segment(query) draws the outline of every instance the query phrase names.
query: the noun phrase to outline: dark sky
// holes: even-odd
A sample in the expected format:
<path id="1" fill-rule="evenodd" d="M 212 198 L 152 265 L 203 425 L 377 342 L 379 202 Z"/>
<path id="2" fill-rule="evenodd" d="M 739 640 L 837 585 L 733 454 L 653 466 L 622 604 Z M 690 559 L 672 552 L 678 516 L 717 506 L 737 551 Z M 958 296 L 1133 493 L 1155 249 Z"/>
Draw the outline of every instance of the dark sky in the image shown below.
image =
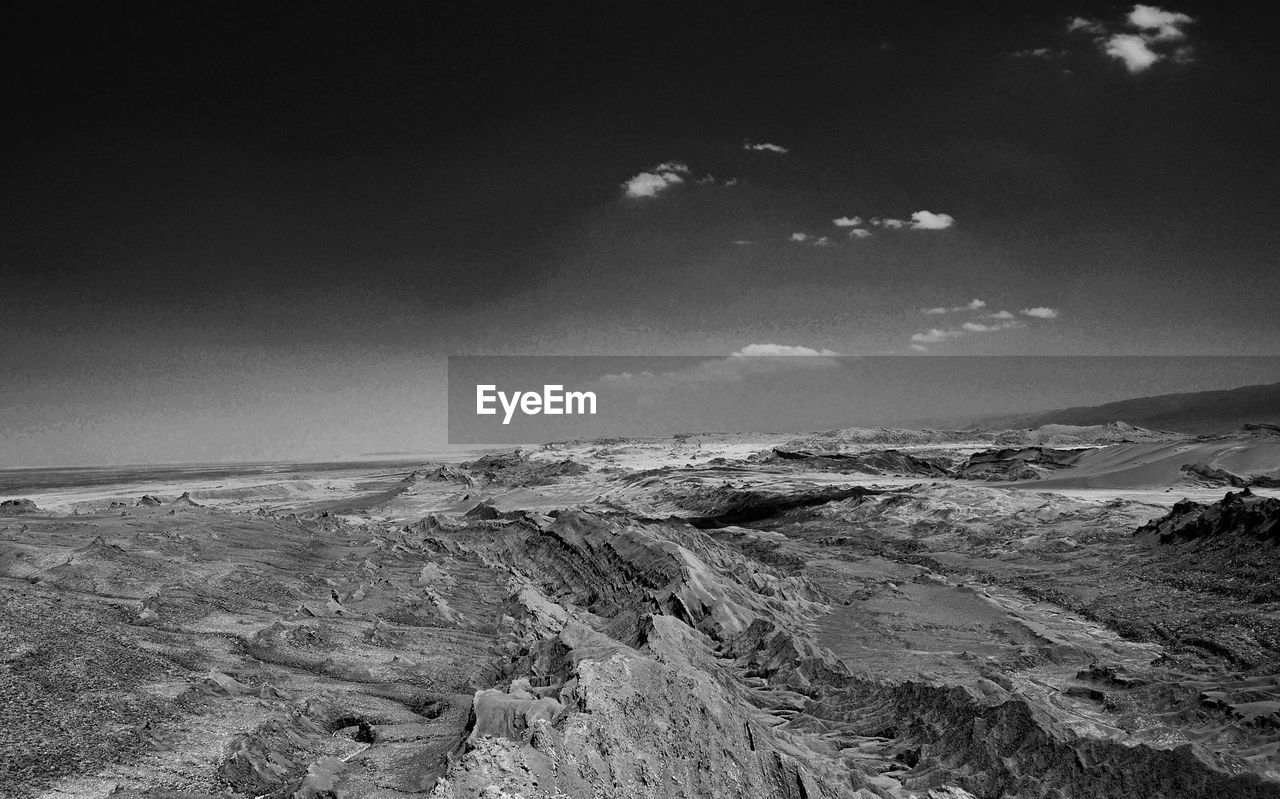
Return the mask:
<path id="1" fill-rule="evenodd" d="M 1275 308 L 1280 292 L 1280 59 L 1269 5 L 1181 3 L 1154 7 L 1099 3 L 222 3 L 38 4 L 5 24 L 9 82 L 0 237 L 0 465 L 343 456 L 432 445 L 443 436 L 443 359 L 450 354 L 727 354 L 752 344 L 787 344 L 854 354 L 1280 354 Z M 652 193 L 629 198 L 623 184 L 641 175 Z"/>

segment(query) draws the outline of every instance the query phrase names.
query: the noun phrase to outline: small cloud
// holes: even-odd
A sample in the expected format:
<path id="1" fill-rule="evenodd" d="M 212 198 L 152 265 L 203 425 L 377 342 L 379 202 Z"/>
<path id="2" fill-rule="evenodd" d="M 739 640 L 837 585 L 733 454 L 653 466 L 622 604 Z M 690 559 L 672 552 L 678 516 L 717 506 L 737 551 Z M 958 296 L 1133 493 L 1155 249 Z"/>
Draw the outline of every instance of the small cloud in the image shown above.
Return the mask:
<path id="1" fill-rule="evenodd" d="M 753 143 L 749 141 L 743 143 L 743 149 L 748 151 L 769 152 L 780 154 L 787 154 L 789 149 L 782 146 L 770 143 Z"/>
<path id="2" fill-rule="evenodd" d="M 1018 50 L 1011 53 L 1012 57 L 1026 59 L 1046 59 L 1061 58 L 1067 54 L 1061 50 L 1057 50 L 1047 47 L 1038 47 L 1040 48 Z"/>
<path id="3" fill-rule="evenodd" d="M 1124 62 L 1127 69 L 1132 73 L 1143 72 L 1162 57 L 1152 50 L 1143 36 L 1131 34 L 1116 34 L 1107 39 L 1103 51 L 1108 55 Z"/>
<path id="4" fill-rule="evenodd" d="M 1150 35 L 1157 41 L 1179 40 L 1186 37 L 1182 27 L 1193 22 L 1193 18 L 1183 13 L 1168 11 L 1152 6 L 1137 4 L 1130 12 L 1128 18 L 1131 25 L 1144 31 L 1155 31 Z"/>
<path id="5" fill-rule="evenodd" d="M 874 217 L 870 220 L 872 225 L 892 229 L 900 229 L 907 226 L 908 223 L 904 220 L 893 218 L 886 218 Z"/>
<path id="6" fill-rule="evenodd" d="M 987 303 L 980 299 L 974 299 L 963 305 L 948 307 L 933 307 L 922 309 L 922 313 L 929 315 L 937 315 L 965 311 L 975 311 L 980 310 L 986 307 Z M 1011 314 L 1008 318 L 1012 318 Z"/>
<path id="7" fill-rule="evenodd" d="M 854 227 L 862 225 L 863 221 L 860 217 L 854 216 L 852 217 L 839 217 L 833 220 L 833 224 L 838 227 Z"/>
<path id="8" fill-rule="evenodd" d="M 1067 28 L 1069 32 L 1083 32 L 1092 36 L 1104 54 L 1122 62 L 1131 74 L 1142 72 L 1161 60 L 1190 61 L 1192 52 L 1189 46 L 1183 45 L 1170 49 L 1170 44 L 1180 42 L 1187 38 L 1184 27 L 1194 22 L 1193 18 L 1183 13 L 1137 3 L 1123 19 L 1111 25 L 1078 17 L 1070 19 Z"/>
<path id="9" fill-rule="evenodd" d="M 740 181 L 736 178 L 731 178 L 725 181 L 723 185 L 726 187 L 733 187 L 738 185 Z"/>
<path id="10" fill-rule="evenodd" d="M 689 174 L 689 167 L 681 162 L 665 162 L 654 167 L 650 170 L 637 174 L 622 184 L 626 196 L 630 198 L 652 198 L 674 186 L 684 183 L 684 176 Z"/>
<path id="11" fill-rule="evenodd" d="M 797 370 L 834 368 L 839 362 L 833 359 L 840 353 L 824 348 L 820 349 L 803 346 L 772 343 L 754 343 L 743 347 L 730 355 L 703 360 L 684 368 L 661 373 L 649 372 L 607 374 L 598 379 L 599 385 L 658 391 L 691 384 L 722 383 L 739 381 L 758 375 L 768 375 Z"/>
<path id="12" fill-rule="evenodd" d="M 1006 310 L 1002 310 L 997 312 L 986 315 L 986 318 L 1007 320 L 1015 318 L 1014 314 Z"/>
<path id="13" fill-rule="evenodd" d="M 738 239 L 733 241 L 732 240 L 732 244 L 739 246 L 751 246 L 757 243 L 753 240 Z"/>
<path id="14" fill-rule="evenodd" d="M 925 210 L 913 212 L 910 227 L 917 230 L 940 230 L 949 228 L 954 225 L 955 219 L 951 215 L 943 213 L 935 213 Z"/>
<path id="15" fill-rule="evenodd" d="M 966 332 L 979 333 L 993 332 L 1020 327 L 1022 323 L 1015 321 L 1008 321 L 992 324 L 988 324 L 970 321 L 963 323 L 962 327 Z"/>
<path id="16" fill-rule="evenodd" d="M 701 178 L 694 181 L 699 185 L 715 184 L 716 180 L 713 175 L 707 175 Z"/>
<path id="17" fill-rule="evenodd" d="M 1019 312 L 1025 316 L 1044 319 L 1054 319 L 1059 317 L 1059 311 L 1052 308 L 1042 306 L 1023 309 Z"/>
<path id="18" fill-rule="evenodd" d="M 854 228 L 849 230 L 848 234 L 849 238 L 865 239 L 873 235 L 872 232 L 864 228 Z"/>
<path id="19" fill-rule="evenodd" d="M 921 352 L 929 352 L 928 347 L 922 344 L 916 343 L 910 345 L 911 349 Z"/>
<path id="20" fill-rule="evenodd" d="M 802 232 L 797 232 L 792 234 L 789 238 L 791 242 L 818 247 L 823 247 L 830 246 L 832 243 L 827 235 L 818 237 Z"/>
<path id="21" fill-rule="evenodd" d="M 811 238 L 809 234 L 801 232 L 796 232 L 791 235 L 789 240 L 793 242 L 802 243 L 808 242 Z"/>
<path id="22" fill-rule="evenodd" d="M 913 334 L 911 338 L 911 342 L 922 344 L 940 343 L 952 338 L 956 338 L 965 334 L 959 330 L 946 330 L 933 328 L 928 331 Z"/>
<path id="23" fill-rule="evenodd" d="M 772 343 L 764 344 L 750 344 L 733 353 L 731 357 L 774 356 L 839 356 L 837 352 L 825 348 L 820 350 L 798 345 L 787 345 Z"/>
<path id="24" fill-rule="evenodd" d="M 1074 32 L 1082 31 L 1088 33 L 1103 33 L 1105 30 L 1105 26 L 1098 22 L 1077 16 L 1069 20 L 1067 26 L 1067 32 Z"/>

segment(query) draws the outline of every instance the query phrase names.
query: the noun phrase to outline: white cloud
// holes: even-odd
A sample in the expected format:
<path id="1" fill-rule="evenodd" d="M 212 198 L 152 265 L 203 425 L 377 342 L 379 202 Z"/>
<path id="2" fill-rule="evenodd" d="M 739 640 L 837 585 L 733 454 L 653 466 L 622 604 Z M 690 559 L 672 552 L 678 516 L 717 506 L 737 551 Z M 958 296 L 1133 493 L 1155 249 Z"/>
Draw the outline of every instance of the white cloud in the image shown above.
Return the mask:
<path id="1" fill-rule="evenodd" d="M 1162 57 L 1152 50 L 1148 45 L 1147 39 L 1140 35 L 1130 34 L 1116 34 L 1107 39 L 1104 46 L 1104 52 L 1108 55 L 1124 62 L 1127 69 L 1132 73 L 1143 72 Z"/>
<path id="2" fill-rule="evenodd" d="M 867 238 L 873 235 L 872 232 L 864 228 L 854 228 L 849 230 L 848 235 L 851 238 L 855 238 L 862 239 Z"/>
<path id="3" fill-rule="evenodd" d="M 863 221 L 860 217 L 854 216 L 852 217 L 840 217 L 832 220 L 834 225 L 838 227 L 854 227 L 862 225 Z"/>
<path id="4" fill-rule="evenodd" d="M 837 352 L 825 348 L 820 350 L 798 345 L 787 345 L 771 343 L 763 344 L 750 344 L 733 353 L 731 357 L 772 356 L 839 356 Z"/>
<path id="5" fill-rule="evenodd" d="M 871 224 L 875 226 L 879 226 L 891 229 L 899 229 L 905 227 L 908 223 L 904 220 L 893 218 L 888 218 L 872 217 Z"/>
<path id="6" fill-rule="evenodd" d="M 990 321 L 981 321 L 971 318 L 954 327 L 934 328 L 913 334 L 910 339 L 912 349 L 922 352 L 929 350 L 924 345 L 940 344 L 954 339 L 977 334 L 988 334 L 1011 330 L 1026 328 L 1028 323 L 1019 319 L 1012 313 L 1006 310 L 993 313 L 983 314 L 977 318 Z M 978 312 L 987 307 L 987 303 L 975 298 L 965 305 L 949 307 L 935 307 L 922 309 L 922 313 L 929 315 L 940 315 L 959 312 Z M 1058 314 L 1056 310 L 1045 307 L 1022 309 L 1021 314 L 1028 317 L 1047 319 L 1057 318 Z"/>
<path id="7" fill-rule="evenodd" d="M 1058 310 L 1047 307 L 1040 306 L 1024 309 L 1022 309 L 1020 313 L 1025 316 L 1044 319 L 1052 319 L 1056 318 L 1060 315 Z"/>
<path id="8" fill-rule="evenodd" d="M 955 338 L 964 335 L 963 331 L 953 329 L 947 330 L 937 328 L 933 328 L 928 331 L 912 334 L 911 341 L 919 344 L 939 343 L 943 342 L 951 338 Z"/>
<path id="9" fill-rule="evenodd" d="M 1015 321 L 1008 321 L 992 324 L 988 324 L 970 321 L 963 323 L 962 327 L 966 332 L 977 333 L 993 332 L 1020 327 L 1022 323 Z"/>
<path id="10" fill-rule="evenodd" d="M 733 187 L 738 185 L 740 181 L 736 178 L 731 178 L 725 181 L 723 185 L 726 187 Z"/>
<path id="11" fill-rule="evenodd" d="M 1076 16 L 1069 20 L 1067 26 L 1067 32 L 1083 31 L 1089 33 L 1101 33 L 1105 31 L 1105 27 L 1101 23 L 1081 17 Z"/>
<path id="12" fill-rule="evenodd" d="M 753 240 L 740 239 L 732 241 L 732 244 L 740 246 L 747 246 L 754 245 L 757 243 Z"/>
<path id="13" fill-rule="evenodd" d="M 1154 31 L 1153 38 L 1158 41 L 1177 40 L 1185 38 L 1186 34 L 1181 27 L 1194 21 L 1191 17 L 1183 13 L 1168 11 L 1152 6 L 1137 4 L 1130 12 L 1128 18 L 1131 25 L 1144 31 Z"/>
<path id="14" fill-rule="evenodd" d="M 1065 55 L 1064 51 L 1057 50 L 1047 47 L 1038 47 L 1040 48 L 1026 49 L 1013 52 L 1012 56 L 1016 58 L 1030 58 L 1049 59 L 1061 57 Z"/>
<path id="15" fill-rule="evenodd" d="M 771 152 L 779 154 L 787 154 L 789 149 L 782 146 L 770 143 L 753 143 L 748 141 L 743 144 L 744 149 L 750 151 L 762 151 Z"/>
<path id="16" fill-rule="evenodd" d="M 821 247 L 830 246 L 832 243 L 827 236 L 816 237 L 807 233 L 801 232 L 792 233 L 789 239 L 791 242 L 810 245 L 810 246 Z"/>
<path id="17" fill-rule="evenodd" d="M 1193 22 L 1193 18 L 1183 13 L 1148 5 L 1138 4 L 1133 6 L 1124 19 L 1113 24 L 1106 24 L 1077 17 L 1068 21 L 1068 31 L 1082 31 L 1092 36 L 1104 54 L 1122 62 L 1131 74 L 1143 72 L 1159 61 L 1169 59 L 1185 62 L 1191 60 L 1191 49 L 1187 46 L 1179 46 L 1170 51 L 1169 43 L 1182 42 L 1187 36 L 1184 27 Z"/>
<path id="18" fill-rule="evenodd" d="M 980 310 L 986 307 L 987 303 L 980 299 L 975 299 L 963 305 L 949 307 L 934 307 L 922 309 L 922 313 L 929 315 L 937 315 L 963 311 L 975 311 Z M 1009 318 L 1013 318 L 1011 314 Z"/>
<path id="19" fill-rule="evenodd" d="M 920 230 L 940 230 L 948 228 L 955 224 L 955 219 L 951 215 L 943 213 L 935 213 L 925 210 L 913 212 L 910 228 Z"/>
<path id="20" fill-rule="evenodd" d="M 688 175 L 690 171 L 688 166 L 681 162 L 665 162 L 654 167 L 650 170 L 637 174 L 622 184 L 626 196 L 630 198 L 652 198 L 674 186 L 684 183 L 684 175 Z"/>
<path id="21" fill-rule="evenodd" d="M 606 386 L 624 385 L 632 389 L 659 391 L 693 383 L 721 383 L 739 381 L 754 375 L 765 375 L 788 371 L 831 368 L 837 365 L 838 352 L 826 348 L 818 349 L 805 346 L 770 343 L 754 343 L 745 346 L 728 356 L 703 360 L 685 368 L 658 373 L 648 371 L 637 373 L 626 372 L 601 376 L 597 382 Z"/>

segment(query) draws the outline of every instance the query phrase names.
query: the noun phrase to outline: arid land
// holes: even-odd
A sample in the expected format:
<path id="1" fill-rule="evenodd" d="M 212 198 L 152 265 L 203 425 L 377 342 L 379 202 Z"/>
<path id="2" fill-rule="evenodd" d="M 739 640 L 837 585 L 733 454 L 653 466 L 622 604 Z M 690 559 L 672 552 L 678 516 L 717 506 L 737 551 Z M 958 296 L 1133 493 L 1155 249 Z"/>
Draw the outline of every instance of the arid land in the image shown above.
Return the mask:
<path id="1" fill-rule="evenodd" d="M 1227 435 L 1193 436 L 1115 425 L 992 432 L 846 430 L 802 436 L 725 434 L 570 442 L 462 463 L 246 475 L 150 475 L 146 482 L 65 485 L 6 497 L 0 520 L 0 796 L 13 797 L 698 797 L 1280 797 L 1280 430 L 1262 424 Z"/>

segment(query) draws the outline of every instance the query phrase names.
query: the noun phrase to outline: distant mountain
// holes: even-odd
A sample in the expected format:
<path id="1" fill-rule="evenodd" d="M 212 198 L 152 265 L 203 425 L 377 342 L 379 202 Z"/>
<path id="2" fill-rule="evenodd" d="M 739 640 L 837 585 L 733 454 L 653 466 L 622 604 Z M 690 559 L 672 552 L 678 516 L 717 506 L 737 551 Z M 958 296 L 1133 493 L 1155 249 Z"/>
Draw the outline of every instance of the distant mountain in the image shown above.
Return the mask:
<path id="1" fill-rule="evenodd" d="M 1248 423 L 1280 424 L 1280 382 L 1233 389 L 1171 394 L 1131 399 L 1094 406 L 1070 408 L 1033 414 L 978 417 L 963 420 L 964 426 L 1003 429 L 1037 428 L 1048 424 L 1093 425 L 1121 421 L 1144 428 L 1198 434 L 1231 432 Z"/>

